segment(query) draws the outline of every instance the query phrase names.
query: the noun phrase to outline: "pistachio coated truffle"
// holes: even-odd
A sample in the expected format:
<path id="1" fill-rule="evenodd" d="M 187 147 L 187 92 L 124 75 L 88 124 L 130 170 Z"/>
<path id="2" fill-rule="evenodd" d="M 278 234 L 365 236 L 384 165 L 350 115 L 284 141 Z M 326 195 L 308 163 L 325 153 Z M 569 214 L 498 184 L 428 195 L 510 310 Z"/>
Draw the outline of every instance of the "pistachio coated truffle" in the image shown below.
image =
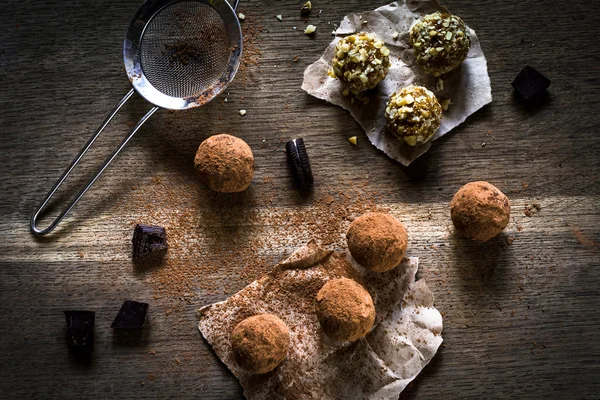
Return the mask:
<path id="1" fill-rule="evenodd" d="M 319 291 L 316 298 L 317 302 L 316 312 L 321 326 L 324 332 L 333 339 L 344 341 L 353 341 L 365 336 L 371 329 L 374 323 L 376 313 L 372 298 L 368 292 L 359 284 L 353 280 L 346 278 L 341 278 L 328 281 Z"/>
<path id="2" fill-rule="evenodd" d="M 199 147 L 194 160 L 195 167 L 201 180 L 211 189 L 218 192 L 229 193 L 244 191 L 251 183 L 254 171 L 254 158 L 251 150 L 247 143 L 243 140 L 227 134 L 220 134 L 207 138 Z"/>
<path id="3" fill-rule="evenodd" d="M 384 46 L 383 41 L 377 38 L 374 34 L 361 32 L 357 34 L 351 35 L 343 38 L 337 43 L 334 56 L 332 62 L 332 68 L 328 74 L 333 78 L 338 78 L 350 92 L 357 94 L 376 87 L 380 81 L 385 78 L 391 65 L 389 58 L 390 50 Z"/>
<path id="4" fill-rule="evenodd" d="M 388 131 L 409 145 L 414 146 L 418 144 L 423 144 L 430 140 L 439 127 L 441 122 L 442 108 L 435 95 L 425 87 L 410 85 L 392 94 L 387 104 L 385 114 Z"/>
<path id="5" fill-rule="evenodd" d="M 382 213 L 366 213 L 353 221 L 350 225 L 347 234 L 348 247 L 353 258 L 362 266 L 370 270 L 377 272 L 384 272 L 395 268 L 402 260 L 406 251 L 408 238 L 406 229 L 400 222 L 388 214 Z"/>
<path id="6" fill-rule="evenodd" d="M 496 236 L 507 226 L 510 216 L 510 201 L 498 188 L 488 182 L 480 181 L 468 183 L 460 188 L 453 198 L 451 204 L 451 218 L 454 225 L 459 232 L 471 239 L 484 242 Z"/>
<path id="7" fill-rule="evenodd" d="M 237 324 L 231 335 L 231 342 L 233 354 L 238 365 L 245 370 L 255 373 L 260 374 L 269 372 L 276 368 L 287 356 L 290 343 L 290 335 L 289 330 L 285 323 L 275 315 L 269 314 L 260 314 L 246 319 Z"/>
<path id="8" fill-rule="evenodd" d="M 410 32 L 410 44 L 415 50 L 416 60 L 420 67 L 427 73 L 437 77 L 453 70 L 465 60 L 468 54 L 471 43 L 470 34 L 464 22 L 460 17 L 446 13 L 437 12 L 432 14 L 427 15 L 413 26 Z"/>

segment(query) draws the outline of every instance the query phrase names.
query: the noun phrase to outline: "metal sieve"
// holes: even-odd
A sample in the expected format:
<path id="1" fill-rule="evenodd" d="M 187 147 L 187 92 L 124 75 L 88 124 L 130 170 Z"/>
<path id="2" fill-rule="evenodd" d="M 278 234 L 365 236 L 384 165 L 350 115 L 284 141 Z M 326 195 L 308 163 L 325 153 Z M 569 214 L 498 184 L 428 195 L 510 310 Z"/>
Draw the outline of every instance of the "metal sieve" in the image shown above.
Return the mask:
<path id="1" fill-rule="evenodd" d="M 179 110 L 202 106 L 218 95 L 233 79 L 238 69 L 242 52 L 242 36 L 240 24 L 235 12 L 240 0 L 236 0 L 233 6 L 226 0 L 146 0 L 134 16 L 127 30 L 123 50 L 125 69 L 133 87 L 113 109 L 35 210 L 30 220 L 31 231 L 38 236 L 50 233 L 90 188 L 145 122 L 160 108 Z M 56 192 L 120 109 L 136 91 L 154 106 L 140 120 L 118 147 L 105 161 L 95 174 L 46 229 L 37 228 L 37 218 Z"/>

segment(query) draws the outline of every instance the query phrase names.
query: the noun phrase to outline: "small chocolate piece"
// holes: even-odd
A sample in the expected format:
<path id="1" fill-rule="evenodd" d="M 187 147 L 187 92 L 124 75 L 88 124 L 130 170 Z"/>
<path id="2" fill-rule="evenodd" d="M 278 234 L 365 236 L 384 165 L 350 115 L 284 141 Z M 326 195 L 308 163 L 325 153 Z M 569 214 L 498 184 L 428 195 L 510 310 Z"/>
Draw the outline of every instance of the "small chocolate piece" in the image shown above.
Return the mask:
<path id="1" fill-rule="evenodd" d="M 286 150 L 297 185 L 302 190 L 307 190 L 314 184 L 314 180 L 307 152 L 302 138 L 298 138 L 286 143 Z"/>
<path id="2" fill-rule="evenodd" d="M 149 304 L 128 300 L 126 300 L 120 309 L 116 317 L 111 325 L 111 328 L 116 329 L 143 329 L 145 322 Z"/>
<path id="3" fill-rule="evenodd" d="M 527 65 L 521 71 L 513 81 L 512 85 L 517 92 L 525 99 L 528 99 L 546 90 L 550 85 L 551 81 L 533 68 Z"/>
<path id="4" fill-rule="evenodd" d="M 168 248 L 166 232 L 165 228 L 157 226 L 152 226 L 138 224 L 135 228 L 132 240 L 133 246 L 133 258 L 134 262 L 142 260 L 147 261 L 158 260 L 163 258 Z"/>
<path id="5" fill-rule="evenodd" d="M 67 335 L 68 345 L 74 356 L 81 358 L 89 357 L 93 349 L 95 316 L 95 312 L 91 311 L 64 311 L 67 324 Z"/>

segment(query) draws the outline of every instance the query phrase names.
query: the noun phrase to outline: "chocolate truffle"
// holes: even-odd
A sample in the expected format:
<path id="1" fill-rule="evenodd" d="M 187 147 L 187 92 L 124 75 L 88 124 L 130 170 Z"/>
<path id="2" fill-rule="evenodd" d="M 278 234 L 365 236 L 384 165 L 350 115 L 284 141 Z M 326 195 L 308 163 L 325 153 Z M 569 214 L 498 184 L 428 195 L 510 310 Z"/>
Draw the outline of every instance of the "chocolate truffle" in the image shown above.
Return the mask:
<path id="1" fill-rule="evenodd" d="M 471 44 L 470 33 L 462 19 L 457 16 L 446 13 L 437 12 L 432 14 L 428 14 L 411 28 L 410 35 L 410 44 L 415 50 L 416 60 L 420 67 L 427 73 L 437 77 L 454 69 L 466 59 Z"/>
<path id="2" fill-rule="evenodd" d="M 484 242 L 496 236 L 505 228 L 509 221 L 510 215 L 510 201 L 500 190 L 490 183 L 481 181 L 469 183 L 460 188 L 453 198 L 451 204 L 451 218 L 453 223 L 457 230 L 467 237 L 471 239 Z"/>
<path id="3" fill-rule="evenodd" d="M 380 81 L 385 78 L 391 65 L 389 58 L 389 49 L 385 47 L 383 41 L 379 39 L 373 34 L 361 32 L 357 34 L 351 35 L 343 38 L 337 43 L 332 63 L 332 68 L 328 74 L 333 78 L 338 78 L 350 92 L 357 94 L 376 87 Z"/>
<path id="4" fill-rule="evenodd" d="M 425 87 L 410 85 L 394 93 L 387 104 L 385 115 L 387 123 L 387 130 L 392 134 L 403 141 L 410 146 L 414 146 L 418 144 L 423 144 L 430 140 L 439 127 L 441 122 L 442 108 L 435 95 Z"/>
<path id="5" fill-rule="evenodd" d="M 252 151 L 246 142 L 240 139 L 227 134 L 219 134 L 208 138 L 200 145 L 196 154 L 194 162 L 197 171 L 202 181 L 211 189 L 218 192 L 227 193 L 240 192 L 245 190 L 251 183 L 253 177 L 254 167 L 254 159 Z"/>
<path id="6" fill-rule="evenodd" d="M 286 358 L 290 343 L 290 335 L 289 330 L 285 323 L 275 315 L 269 314 L 260 314 L 246 319 L 237 324 L 232 333 L 231 338 L 231 342 L 233 354 L 238 365 L 245 370 L 255 373 L 260 374 L 272 371 Z"/>
<path id="7" fill-rule="evenodd" d="M 384 272 L 395 268 L 401 261 L 405 255 L 408 239 L 406 230 L 400 222 L 388 214 L 380 213 L 367 213 L 354 220 L 350 225 L 347 234 L 348 247 L 353 258 L 362 266 L 370 270 L 377 272 Z"/>
<path id="8" fill-rule="evenodd" d="M 332 338 L 343 341 L 353 341 L 366 336 L 374 324 L 376 312 L 371 296 L 359 283 L 347 278 L 339 278 L 341 279 L 330 280 L 321 288 L 316 297 L 317 303 L 316 311 L 321 327 L 326 334 Z"/>

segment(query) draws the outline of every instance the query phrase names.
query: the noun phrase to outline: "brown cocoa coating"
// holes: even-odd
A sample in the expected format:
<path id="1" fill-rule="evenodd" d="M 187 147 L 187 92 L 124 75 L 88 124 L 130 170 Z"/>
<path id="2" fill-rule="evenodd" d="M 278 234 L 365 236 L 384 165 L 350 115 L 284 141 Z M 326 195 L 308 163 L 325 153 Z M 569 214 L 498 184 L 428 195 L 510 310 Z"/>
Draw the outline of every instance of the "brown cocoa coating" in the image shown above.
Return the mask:
<path id="1" fill-rule="evenodd" d="M 346 278 L 341 278 L 328 281 L 319 291 L 316 298 L 317 302 L 316 312 L 322 329 L 329 337 L 337 340 L 346 341 L 354 341 L 367 335 L 374 323 L 376 313 L 372 298 L 368 292 L 359 284 L 353 280 Z"/>
<path id="2" fill-rule="evenodd" d="M 490 183 L 482 181 L 468 183 L 460 188 L 453 198 L 451 204 L 451 218 L 453 223 L 457 230 L 467 237 L 471 239 L 484 242 L 496 236 L 505 228 L 509 221 L 510 215 L 510 201 L 500 190 Z"/>
<path id="3" fill-rule="evenodd" d="M 408 238 L 406 230 L 400 222 L 388 214 L 382 213 L 367 213 L 354 220 L 350 225 L 347 234 L 348 247 L 353 258 L 362 266 L 376 272 L 384 272 L 392 269 L 400 263 L 406 252 Z"/>
<path id="4" fill-rule="evenodd" d="M 233 354 L 238 365 L 245 370 L 259 374 L 269 372 L 276 368 L 287 356 L 290 343 L 290 334 L 287 325 L 280 319 L 276 316 L 271 314 L 261 314 L 247 318 L 236 325 L 231 335 L 231 342 Z"/>
<path id="5" fill-rule="evenodd" d="M 251 150 L 247 143 L 243 140 L 227 134 L 220 134 L 209 137 L 199 147 L 194 160 L 195 167 L 202 181 L 210 188 L 215 191 L 225 193 L 241 192 L 245 190 L 251 183 L 254 171 L 254 158 Z"/>

